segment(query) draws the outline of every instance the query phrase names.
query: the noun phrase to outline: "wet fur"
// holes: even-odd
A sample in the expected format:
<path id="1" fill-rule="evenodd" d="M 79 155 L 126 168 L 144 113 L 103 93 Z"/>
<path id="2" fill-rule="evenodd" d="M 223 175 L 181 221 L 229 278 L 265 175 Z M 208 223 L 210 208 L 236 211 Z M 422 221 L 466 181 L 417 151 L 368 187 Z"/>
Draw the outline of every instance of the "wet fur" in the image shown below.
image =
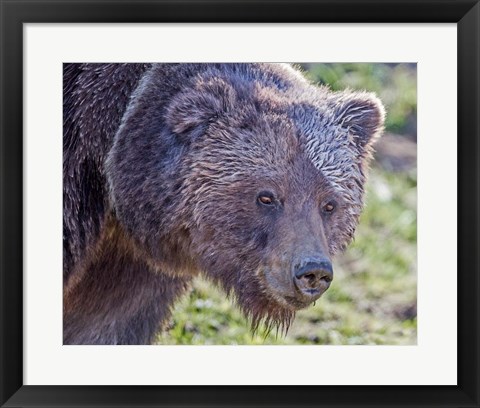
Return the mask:
<path id="1" fill-rule="evenodd" d="M 192 277 L 200 272 L 218 284 L 235 299 L 255 329 L 261 323 L 286 330 L 293 318 L 296 308 L 288 304 L 272 287 L 283 287 L 282 277 L 270 278 L 273 270 L 290 262 L 286 255 L 306 246 L 332 256 L 347 245 L 353 236 L 363 202 L 363 187 L 373 144 L 383 127 L 383 107 L 373 95 L 361 93 L 332 93 L 327 89 L 310 85 L 297 70 L 279 64 L 64 64 L 64 344 L 149 344 L 168 319 L 175 300 L 185 292 Z M 275 213 L 263 213 L 255 205 L 256 192 L 263 186 L 276 189 L 284 200 Z M 340 207 L 335 216 L 325 222 L 315 207 L 328 197 L 336 197 Z M 298 236 L 310 236 L 316 239 L 305 244 Z"/>

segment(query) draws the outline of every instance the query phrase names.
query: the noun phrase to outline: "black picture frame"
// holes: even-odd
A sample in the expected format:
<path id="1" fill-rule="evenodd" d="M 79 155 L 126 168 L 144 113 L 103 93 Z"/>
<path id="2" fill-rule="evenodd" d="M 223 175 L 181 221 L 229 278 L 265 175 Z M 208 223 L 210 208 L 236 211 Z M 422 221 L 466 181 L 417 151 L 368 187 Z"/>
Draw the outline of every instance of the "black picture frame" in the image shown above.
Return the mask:
<path id="1" fill-rule="evenodd" d="M 0 333 L 0 405 L 6 407 L 45 407 L 49 406 L 78 407 L 134 406 L 185 407 L 233 406 L 238 407 L 276 406 L 281 407 L 299 406 L 340 407 L 368 406 L 479 407 L 479 297 L 480 293 L 479 278 L 479 142 L 480 12 L 479 0 L 308 0 L 262 0 L 258 1 L 238 0 L 124 0 L 73 1 L 41 0 L 0 0 L 1 28 L 1 61 L 0 162 L 1 166 L 0 219 L 0 288 L 1 310 Z M 23 124 L 22 110 L 23 98 L 23 23 L 43 23 L 193 22 L 254 23 L 297 22 L 349 22 L 388 23 L 409 22 L 436 23 L 443 22 L 456 23 L 458 31 L 458 78 L 444 78 L 449 81 L 457 80 L 458 92 L 458 371 L 458 386 L 190 386 L 23 386 L 23 142 L 22 138 Z"/>

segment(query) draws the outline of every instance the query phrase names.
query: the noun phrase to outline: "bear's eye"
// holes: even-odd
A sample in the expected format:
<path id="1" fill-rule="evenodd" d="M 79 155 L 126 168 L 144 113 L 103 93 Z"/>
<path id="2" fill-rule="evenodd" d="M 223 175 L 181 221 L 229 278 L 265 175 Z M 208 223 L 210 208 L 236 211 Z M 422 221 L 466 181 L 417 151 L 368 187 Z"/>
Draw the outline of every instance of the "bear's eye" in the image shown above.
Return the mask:
<path id="1" fill-rule="evenodd" d="M 323 212 L 329 214 L 333 213 L 333 212 L 335 209 L 335 203 L 333 202 L 327 202 L 323 207 Z"/>
<path id="2" fill-rule="evenodd" d="M 260 193 L 257 198 L 257 202 L 262 205 L 267 206 L 273 206 L 274 204 L 274 198 L 272 194 L 270 193 Z"/>

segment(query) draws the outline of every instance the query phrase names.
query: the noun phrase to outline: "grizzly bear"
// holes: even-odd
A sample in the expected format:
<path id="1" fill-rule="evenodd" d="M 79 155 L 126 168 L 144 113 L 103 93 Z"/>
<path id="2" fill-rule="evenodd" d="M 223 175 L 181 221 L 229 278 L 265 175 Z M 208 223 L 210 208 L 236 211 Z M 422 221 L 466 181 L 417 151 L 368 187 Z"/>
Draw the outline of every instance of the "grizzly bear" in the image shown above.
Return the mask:
<path id="1" fill-rule="evenodd" d="M 312 84 L 297 69 L 285 64 L 64 64 L 64 169 L 64 344 L 149 344 L 169 320 L 174 302 L 187 292 L 191 279 L 200 274 L 214 282 L 233 298 L 255 328 L 260 324 L 286 330 L 296 311 L 313 303 L 327 290 L 333 278 L 332 257 L 351 241 L 361 212 L 365 180 L 373 144 L 383 130 L 384 108 L 374 94 L 362 92 L 332 92 L 326 87 Z"/>

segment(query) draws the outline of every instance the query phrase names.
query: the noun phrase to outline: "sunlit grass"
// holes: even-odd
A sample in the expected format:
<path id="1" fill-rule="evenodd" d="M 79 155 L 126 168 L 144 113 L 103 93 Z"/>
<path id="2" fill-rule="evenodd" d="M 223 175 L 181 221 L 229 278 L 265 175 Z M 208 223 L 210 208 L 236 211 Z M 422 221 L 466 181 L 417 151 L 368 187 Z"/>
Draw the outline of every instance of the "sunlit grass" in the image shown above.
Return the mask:
<path id="1" fill-rule="evenodd" d="M 382 64 L 360 63 L 334 63 L 332 64 L 300 64 L 307 76 L 314 82 L 327 85 L 333 90 L 342 90 L 346 88 L 357 90 L 366 90 L 377 93 L 387 109 L 386 126 L 387 131 L 395 133 L 407 133 L 416 132 L 417 87 L 416 64 Z"/>

